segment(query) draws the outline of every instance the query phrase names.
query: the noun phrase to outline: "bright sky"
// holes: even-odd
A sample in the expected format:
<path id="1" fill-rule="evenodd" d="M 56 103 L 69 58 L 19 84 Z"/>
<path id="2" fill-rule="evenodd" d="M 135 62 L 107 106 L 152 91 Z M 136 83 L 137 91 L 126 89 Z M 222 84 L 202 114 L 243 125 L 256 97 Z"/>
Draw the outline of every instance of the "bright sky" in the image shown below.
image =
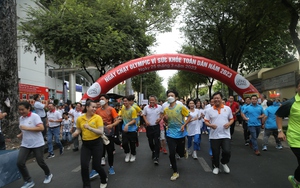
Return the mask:
<path id="1" fill-rule="evenodd" d="M 179 24 L 174 24 L 176 25 L 172 28 L 172 32 L 166 33 L 158 34 L 157 39 L 157 43 L 158 45 L 152 48 L 153 54 L 176 53 L 180 50 L 184 40 L 179 30 Z M 172 76 L 178 71 L 176 70 L 161 70 L 163 71 L 158 71 L 159 76 L 163 77 L 164 80 L 162 84 L 167 90 L 167 87 L 168 79 Z"/>

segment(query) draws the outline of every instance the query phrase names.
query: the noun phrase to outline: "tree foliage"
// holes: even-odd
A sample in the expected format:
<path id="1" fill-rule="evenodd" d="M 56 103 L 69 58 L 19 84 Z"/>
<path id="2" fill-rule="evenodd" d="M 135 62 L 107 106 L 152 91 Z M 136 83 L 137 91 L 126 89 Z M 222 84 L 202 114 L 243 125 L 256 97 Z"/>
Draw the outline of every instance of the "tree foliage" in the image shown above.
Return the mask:
<path id="1" fill-rule="evenodd" d="M 183 29 L 190 45 L 194 47 L 196 52 L 203 53 L 206 57 L 211 58 L 223 64 L 236 71 L 240 68 L 250 70 L 261 68 L 260 66 L 247 66 L 249 62 L 255 62 L 256 65 L 260 65 L 263 62 L 271 62 L 276 66 L 278 62 L 283 63 L 286 59 L 290 59 L 290 55 L 286 51 L 290 49 L 291 39 L 288 35 L 286 22 L 287 18 L 287 12 L 283 8 L 279 8 L 279 2 L 275 2 L 271 0 L 262 1 L 246 0 L 219 0 L 215 1 L 203 0 L 192 0 L 188 2 L 185 20 L 186 25 Z M 275 62 L 272 60 L 281 58 Z M 267 45 L 269 48 L 262 48 Z M 253 54 L 260 55 L 254 57 Z M 246 57 L 249 61 L 244 61 Z M 275 45 L 276 47 L 271 50 Z"/>
<path id="2" fill-rule="evenodd" d="M 184 21 L 186 25 L 182 28 L 187 39 L 187 45 L 198 55 L 213 59 L 223 64 L 236 71 L 242 69 L 247 72 L 259 69 L 263 66 L 277 66 L 294 58 L 287 51 L 292 50 L 291 43 L 292 40 L 287 31 L 288 12 L 282 7 L 281 2 L 269 0 L 264 1 L 246 0 L 219 0 L 215 1 L 205 0 L 191 0 L 187 1 L 188 8 L 185 12 Z"/>
<path id="3" fill-rule="evenodd" d="M 25 49 L 35 51 L 40 54 L 44 53 L 56 63 L 61 65 L 85 67 L 91 65 L 97 67 L 101 75 L 105 74 L 106 70 L 126 61 L 144 56 L 149 52 L 149 47 L 155 42 L 155 35 L 148 31 L 150 27 L 163 31 L 173 22 L 175 13 L 172 12 L 170 1 L 141 1 L 119 0 L 93 0 L 89 1 L 79 0 L 69 0 L 65 1 L 59 0 L 47 1 L 41 1 L 48 9 L 34 9 L 30 7 L 26 7 L 28 16 L 25 20 L 21 21 L 20 30 L 20 38 L 25 40 L 28 44 Z M 166 10 L 166 13 L 160 10 L 163 6 Z"/>
<path id="4" fill-rule="evenodd" d="M 165 90 L 162 84 L 163 78 L 159 76 L 157 72 L 149 72 L 139 75 L 138 75 L 132 78 L 132 86 L 134 91 L 141 92 L 144 94 L 144 98 L 147 99 L 150 95 L 154 95 L 158 98 L 164 100 L 165 98 Z"/>
<path id="5" fill-rule="evenodd" d="M 178 92 L 180 97 L 189 98 L 198 98 L 199 94 L 199 88 L 201 84 L 206 83 L 206 76 L 196 73 L 185 71 L 178 71 L 178 73 L 177 73 L 171 77 L 168 81 L 168 88 L 170 89 L 174 89 Z"/>

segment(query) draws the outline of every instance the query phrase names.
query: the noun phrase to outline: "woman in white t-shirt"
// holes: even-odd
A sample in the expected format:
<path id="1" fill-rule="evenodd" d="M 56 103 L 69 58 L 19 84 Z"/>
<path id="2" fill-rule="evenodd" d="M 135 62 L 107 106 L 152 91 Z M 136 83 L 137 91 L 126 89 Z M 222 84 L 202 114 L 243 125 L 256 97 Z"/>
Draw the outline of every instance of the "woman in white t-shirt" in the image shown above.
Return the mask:
<path id="1" fill-rule="evenodd" d="M 26 166 L 26 162 L 27 158 L 32 151 L 35 157 L 38 164 L 43 170 L 45 174 L 45 178 L 43 183 L 46 184 L 50 183 L 53 176 L 43 158 L 44 152 L 44 144 L 45 146 L 44 139 L 42 133 L 44 127 L 40 116 L 30 111 L 31 107 L 30 103 L 23 101 L 18 104 L 18 109 L 20 116 L 20 123 L 19 127 L 22 132 L 16 136 L 22 140 L 19 153 L 17 163 L 18 168 L 25 182 L 23 187 L 33 187 L 35 184 L 29 174 L 28 170 Z"/>
<path id="2" fill-rule="evenodd" d="M 192 117 L 191 121 L 187 124 L 187 128 L 188 136 L 187 135 L 188 141 L 188 150 L 189 154 L 192 154 L 192 158 L 197 159 L 197 151 L 201 150 L 200 149 L 200 140 L 201 126 L 199 123 L 199 119 L 200 115 L 201 115 L 199 110 L 195 108 L 195 103 L 193 100 L 189 100 L 187 104 L 190 111 L 190 116 Z M 192 141 L 193 143 L 193 149 L 192 146 Z"/>

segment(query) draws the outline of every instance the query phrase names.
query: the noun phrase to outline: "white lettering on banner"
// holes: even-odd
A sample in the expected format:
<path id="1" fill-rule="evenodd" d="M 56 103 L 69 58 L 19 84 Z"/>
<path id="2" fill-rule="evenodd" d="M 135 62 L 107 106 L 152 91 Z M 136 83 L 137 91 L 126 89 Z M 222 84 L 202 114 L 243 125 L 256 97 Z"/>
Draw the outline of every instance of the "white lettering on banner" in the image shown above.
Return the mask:
<path id="1" fill-rule="evenodd" d="M 129 70 L 128 66 L 125 66 L 121 68 L 116 71 L 118 75 L 119 75 L 128 71 Z"/>
<path id="2" fill-rule="evenodd" d="M 231 78 L 232 74 L 232 73 L 222 68 L 220 72 L 222 74 L 228 77 L 229 78 Z"/>
<path id="3" fill-rule="evenodd" d="M 202 61 L 198 61 L 197 64 L 197 66 L 207 67 L 208 65 L 208 63 L 203 61 L 202 59 Z"/>
<path id="4" fill-rule="evenodd" d="M 196 60 L 191 58 L 182 58 L 184 59 L 184 63 L 186 63 L 196 65 Z"/>
<path id="5" fill-rule="evenodd" d="M 139 73 L 140 72 L 143 72 L 149 70 L 151 68 L 147 67 L 142 67 L 144 68 L 138 68 Z"/>
<path id="6" fill-rule="evenodd" d="M 164 63 L 168 62 L 166 57 L 162 57 L 157 59 L 158 61 L 158 63 Z"/>
<path id="7" fill-rule="evenodd" d="M 169 57 L 169 62 L 173 62 L 180 63 L 181 62 L 181 58 L 179 57 Z M 185 58 L 184 57 L 184 59 L 185 59 Z"/>
<path id="8" fill-rule="evenodd" d="M 208 66 L 208 68 L 216 71 L 219 72 L 220 68 L 220 67 L 214 64 L 211 64 L 211 62 Z"/>
<path id="9" fill-rule="evenodd" d="M 152 58 L 151 60 L 152 64 L 155 64 L 156 62 L 156 58 Z"/>
<path id="10" fill-rule="evenodd" d="M 111 80 L 116 76 L 116 72 L 113 72 L 111 73 L 107 76 L 104 78 L 106 82 L 110 81 Z"/>
<path id="11" fill-rule="evenodd" d="M 157 65 L 158 70 L 160 68 L 171 68 L 171 65 L 169 64 L 161 64 Z M 173 68 L 173 65 L 172 66 Z"/>

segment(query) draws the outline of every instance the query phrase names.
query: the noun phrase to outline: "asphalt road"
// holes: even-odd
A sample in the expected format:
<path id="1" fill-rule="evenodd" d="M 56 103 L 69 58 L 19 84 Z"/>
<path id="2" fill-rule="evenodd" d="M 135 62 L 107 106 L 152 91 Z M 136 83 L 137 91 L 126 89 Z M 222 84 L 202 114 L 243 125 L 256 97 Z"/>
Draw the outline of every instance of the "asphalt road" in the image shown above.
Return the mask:
<path id="1" fill-rule="evenodd" d="M 169 160 L 168 155 L 161 154 L 158 167 L 154 165 L 151 159 L 151 154 L 145 133 L 139 133 L 140 145 L 137 149 L 137 160 L 132 163 L 124 163 L 125 156 L 123 150 L 116 146 L 115 162 L 114 166 L 116 175 L 109 175 L 108 188 L 115 188 L 119 187 L 126 188 L 164 188 L 168 187 L 177 188 L 196 188 L 200 187 L 211 188 L 227 187 L 234 188 L 287 188 L 292 187 L 287 179 L 288 175 L 293 174 L 298 162 L 285 142 L 282 151 L 275 148 L 274 138 L 270 137 L 268 151 L 262 151 L 262 156 L 255 156 L 252 150 L 244 145 L 242 134 L 242 128 L 237 125 L 233 136 L 232 147 L 232 156 L 229 165 L 231 172 L 230 174 L 221 173 L 217 175 L 212 174 L 210 157 L 208 153 L 208 135 L 202 135 L 201 147 L 201 151 L 198 151 L 198 160 L 195 160 L 190 157 L 187 159 L 181 159 L 177 160 L 178 168 L 180 176 L 176 181 L 169 181 L 173 171 L 169 167 Z M 35 188 L 81 188 L 82 184 L 80 172 L 80 152 L 67 151 L 60 157 L 57 149 L 55 152 L 56 157 L 51 159 L 45 160 L 54 176 L 51 183 L 46 185 L 42 183 L 44 178 L 43 170 L 32 159 L 28 161 L 27 167 L 35 183 Z M 6 188 L 17 188 L 23 186 L 23 180 L 21 179 L 3 187 Z M 100 181 L 98 178 L 91 181 L 93 187 L 99 187 Z M 259 138 L 259 145 L 262 145 L 262 133 Z M 104 166 L 106 172 L 108 169 L 108 165 Z"/>

